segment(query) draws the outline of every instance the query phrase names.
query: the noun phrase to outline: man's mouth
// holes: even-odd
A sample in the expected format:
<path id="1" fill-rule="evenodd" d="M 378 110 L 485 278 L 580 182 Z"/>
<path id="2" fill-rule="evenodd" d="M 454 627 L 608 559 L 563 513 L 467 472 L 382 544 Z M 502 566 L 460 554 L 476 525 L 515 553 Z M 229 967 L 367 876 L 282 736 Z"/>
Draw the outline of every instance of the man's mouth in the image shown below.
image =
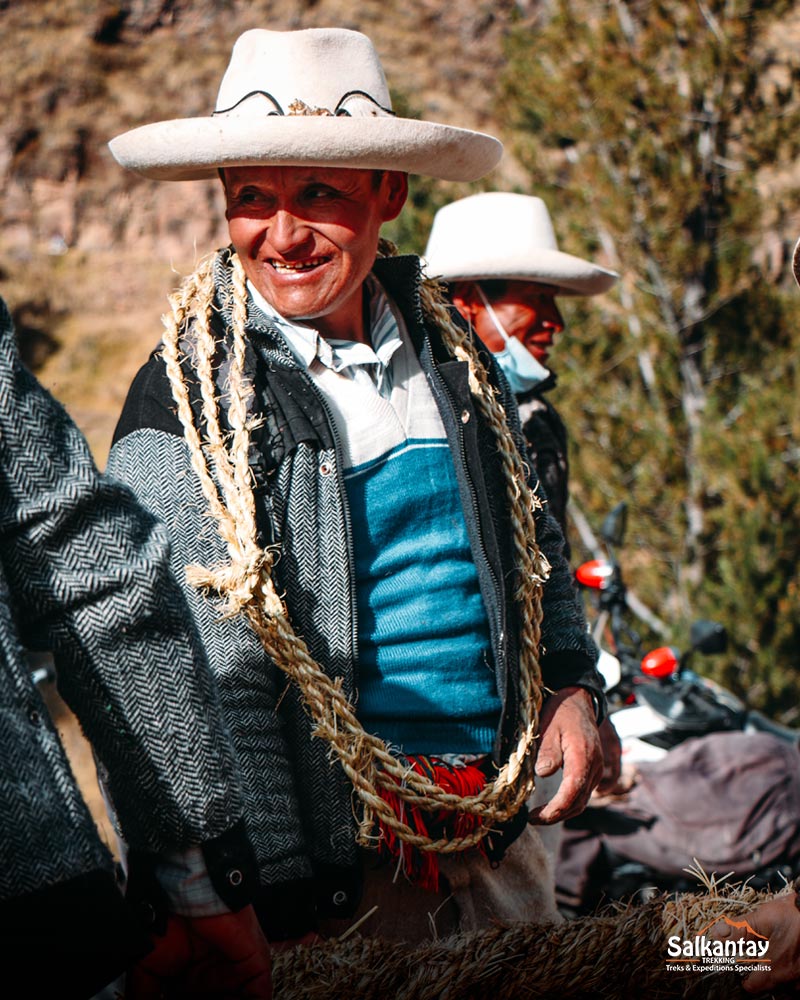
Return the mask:
<path id="1" fill-rule="evenodd" d="M 289 274 L 310 271 L 324 264 L 328 261 L 328 257 L 322 257 L 308 260 L 293 262 L 279 261 L 275 259 L 271 259 L 269 263 L 272 268 L 279 273 Z"/>
<path id="2" fill-rule="evenodd" d="M 536 351 L 546 355 L 552 347 L 553 343 L 552 337 L 548 336 L 540 338 L 533 338 L 528 341 L 526 345 L 529 351 Z"/>

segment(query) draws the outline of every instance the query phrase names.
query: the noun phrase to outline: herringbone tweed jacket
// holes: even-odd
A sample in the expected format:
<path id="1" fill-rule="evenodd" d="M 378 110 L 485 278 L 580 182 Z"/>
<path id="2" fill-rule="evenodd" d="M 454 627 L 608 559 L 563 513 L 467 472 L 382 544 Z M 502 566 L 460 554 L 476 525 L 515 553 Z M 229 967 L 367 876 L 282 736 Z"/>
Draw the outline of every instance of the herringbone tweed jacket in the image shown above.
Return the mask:
<path id="1" fill-rule="evenodd" d="M 330 762 L 324 742 L 312 737 L 310 719 L 243 619 L 222 620 L 215 600 L 186 588 L 186 594 L 215 673 L 245 778 L 247 827 L 257 854 L 268 910 L 279 910 L 284 926 L 268 928 L 275 936 L 286 930 L 290 910 L 312 878 L 317 907 L 327 915 L 346 915 L 356 902 L 354 825 L 351 790 L 340 768 Z M 281 545 L 276 574 L 295 628 L 327 672 L 340 677 L 349 696 L 357 691 L 357 634 L 349 520 L 336 433 L 322 396 L 256 307 L 248 309 L 249 369 L 263 423 L 253 434 L 253 466 L 263 543 Z M 447 356 L 437 330 L 426 327 L 419 300 L 420 267 L 415 256 L 377 260 L 374 271 L 403 314 L 439 406 L 465 498 L 464 512 L 489 617 L 499 691 L 505 703 L 495 751 L 503 755 L 513 737 L 517 620 L 510 588 L 512 559 L 508 515 L 494 439 L 475 409 L 468 387 L 466 365 Z M 162 358 L 156 350 L 134 381 L 115 436 L 107 471 L 131 486 L 142 503 L 164 520 L 172 538 L 176 576 L 191 564 L 211 566 L 227 563 L 225 547 L 207 510 L 176 413 Z M 578 683 L 603 691 L 594 667 L 596 654 L 561 551 L 563 538 L 554 519 L 543 512 L 537 522 L 538 539 L 554 569 L 546 589 L 543 669 L 549 686 L 556 688 Z M 213 323 L 224 355 L 232 299 L 229 268 L 225 254 L 218 256 L 215 275 L 217 293 Z M 516 409 L 504 380 L 500 387 L 510 411 Z"/>
<path id="2" fill-rule="evenodd" d="M 19 900 L 113 869 L 110 853 L 100 841 L 38 690 L 32 683 L 23 648 L 53 651 L 60 693 L 78 717 L 104 768 L 124 835 L 133 848 L 146 853 L 172 851 L 193 845 L 246 844 L 237 831 L 243 809 L 235 754 L 221 716 L 213 679 L 194 633 L 182 593 L 170 575 L 165 527 L 137 505 L 129 490 L 98 475 L 82 436 L 65 412 L 19 361 L 10 314 L 0 299 L 0 913 L 18 913 Z M 43 902 L 38 925 L 45 927 L 47 907 Z"/>
<path id="3" fill-rule="evenodd" d="M 516 398 L 528 455 L 546 491 L 551 512 L 558 521 L 566 538 L 567 532 L 567 509 L 569 493 L 568 435 L 566 426 L 558 411 L 546 395 L 556 386 L 556 375 L 552 375 L 534 389 L 522 394 L 518 394 Z M 564 551 L 569 558 L 569 547 Z"/>

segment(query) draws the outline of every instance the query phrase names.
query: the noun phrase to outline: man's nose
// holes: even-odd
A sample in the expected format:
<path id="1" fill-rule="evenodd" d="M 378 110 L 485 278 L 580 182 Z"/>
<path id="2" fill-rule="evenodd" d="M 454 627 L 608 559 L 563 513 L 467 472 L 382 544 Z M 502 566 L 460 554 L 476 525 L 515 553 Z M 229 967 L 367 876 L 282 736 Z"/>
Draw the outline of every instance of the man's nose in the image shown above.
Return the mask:
<path id="1" fill-rule="evenodd" d="M 562 332 L 566 326 L 562 315 L 555 301 L 551 299 L 547 306 L 541 310 L 540 317 L 541 324 L 543 328 L 549 330 L 555 334 Z"/>
<path id="2" fill-rule="evenodd" d="M 278 209 L 269 221 L 267 235 L 269 242 L 273 249 L 280 253 L 285 253 L 302 245 L 309 237 L 310 233 L 303 220 L 295 216 L 291 211 L 284 209 Z"/>

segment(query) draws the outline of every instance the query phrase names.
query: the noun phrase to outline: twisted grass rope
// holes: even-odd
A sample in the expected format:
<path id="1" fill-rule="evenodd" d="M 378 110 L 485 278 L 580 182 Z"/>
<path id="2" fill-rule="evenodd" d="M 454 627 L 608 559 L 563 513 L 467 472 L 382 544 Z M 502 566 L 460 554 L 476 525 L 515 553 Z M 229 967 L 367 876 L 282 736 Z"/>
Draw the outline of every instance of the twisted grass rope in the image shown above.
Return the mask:
<path id="1" fill-rule="evenodd" d="M 171 313 L 164 317 L 163 357 L 195 471 L 230 558 L 230 565 L 212 568 L 188 567 L 187 578 L 194 586 L 214 590 L 226 598 L 226 615 L 245 614 L 268 655 L 298 686 L 315 725 L 314 733 L 328 742 L 364 806 L 357 839 L 363 844 L 371 844 L 376 817 L 406 843 L 425 851 L 450 854 L 476 845 L 493 827 L 514 815 L 533 791 L 534 745 L 542 699 L 538 652 L 541 636 L 541 588 L 550 568 L 535 542 L 534 506 L 540 502 L 527 488 L 523 463 L 500 404 L 471 341 L 452 320 L 435 282 L 423 282 L 421 307 L 440 332 L 452 355 L 469 363 L 471 391 L 496 437 L 510 506 L 517 571 L 515 594 L 521 610 L 519 717 L 519 741 L 504 765 L 477 795 L 463 797 L 448 793 L 395 758 L 382 740 L 364 731 L 338 679 L 331 680 L 313 659 L 303 641 L 294 632 L 270 576 L 276 553 L 258 547 L 249 447 L 251 426 L 247 404 L 253 392 L 244 375 L 246 339 L 246 283 L 241 263 L 234 253 L 229 259 L 232 275 L 232 349 L 226 381 L 221 390 L 227 398 L 230 433 L 223 432 L 215 378 L 218 350 L 211 327 L 216 255 L 206 259 L 170 298 Z M 461 812 L 477 817 L 482 821 L 472 832 L 460 837 L 431 839 L 402 822 L 378 791 L 389 790 L 409 805 L 431 812 Z M 189 363 L 199 379 L 204 436 L 196 426 L 183 366 Z M 382 253 L 394 252 L 390 245 L 382 244 Z M 184 336 L 188 357 L 181 350 Z"/>

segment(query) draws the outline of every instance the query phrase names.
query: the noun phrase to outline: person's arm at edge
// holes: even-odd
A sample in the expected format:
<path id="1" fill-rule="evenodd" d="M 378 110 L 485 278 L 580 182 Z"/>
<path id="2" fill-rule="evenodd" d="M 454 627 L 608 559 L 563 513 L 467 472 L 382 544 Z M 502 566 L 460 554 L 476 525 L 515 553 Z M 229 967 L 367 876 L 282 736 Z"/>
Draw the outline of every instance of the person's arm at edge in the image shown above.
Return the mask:
<path id="1" fill-rule="evenodd" d="M 32 644 L 54 648 L 59 669 L 59 687 L 95 746 L 105 749 L 104 761 L 117 775 L 123 767 L 129 776 L 124 783 L 133 796 L 132 810 L 148 815 L 155 831 L 152 841 L 143 838 L 140 845 L 153 849 L 198 846 L 218 870 L 220 861 L 238 864 L 241 876 L 233 888 L 229 879 L 216 879 L 231 906 L 216 924 L 249 923 L 246 901 L 255 884 L 254 862 L 241 823 L 241 801 L 233 751 L 219 715 L 214 686 L 185 611 L 182 595 L 168 574 L 166 541 L 153 519 L 134 503 L 130 492 L 98 475 L 83 437 L 63 409 L 19 362 L 10 315 L 0 300 L 0 347 L 2 351 L 0 433 L 3 443 L 2 473 L 6 489 L 15 492 L 14 525 L 3 525 L 4 562 L 10 565 L 17 609 Z M 197 810 L 176 798 L 153 762 L 160 755 L 193 771 L 207 761 L 226 794 Z M 142 721 L 133 702 L 135 682 L 172 684 L 176 661 L 194 688 L 179 716 Z M 157 612 L 173 601 L 175 616 L 162 619 Z M 154 912 L 157 893 L 141 902 Z M 268 964 L 268 952 L 263 936 L 257 943 Z M 151 641 L 158 651 L 154 657 L 143 656 Z M 24 442 L 14 428 L 25 425 Z M 169 704 L 174 713 L 180 710 L 174 698 Z M 192 782 L 182 796 L 193 797 Z M 191 731 L 197 715 L 199 732 Z M 141 664 L 149 671 L 137 676 Z"/>

